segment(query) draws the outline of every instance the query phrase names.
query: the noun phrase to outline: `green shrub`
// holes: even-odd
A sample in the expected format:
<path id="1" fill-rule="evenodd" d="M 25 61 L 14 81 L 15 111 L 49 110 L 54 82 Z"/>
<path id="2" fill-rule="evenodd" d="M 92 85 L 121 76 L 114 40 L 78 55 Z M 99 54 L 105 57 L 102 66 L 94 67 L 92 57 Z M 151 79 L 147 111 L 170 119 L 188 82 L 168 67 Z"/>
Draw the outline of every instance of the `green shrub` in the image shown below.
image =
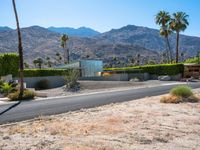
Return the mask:
<path id="1" fill-rule="evenodd" d="M 184 61 L 186 62 L 183 63 L 199 63 L 200 62 L 199 58 L 195 57 L 194 58 L 190 58 Z"/>
<path id="2" fill-rule="evenodd" d="M 11 101 L 24 100 L 29 100 L 34 99 L 35 95 L 35 93 L 34 92 L 27 89 L 24 90 L 23 98 L 21 99 L 19 99 L 19 90 L 15 91 L 14 93 L 10 93 L 8 96 L 8 97 Z"/>
<path id="3" fill-rule="evenodd" d="M 181 73 L 183 73 L 184 69 L 184 65 L 182 64 L 159 64 L 157 65 L 151 65 L 139 66 L 133 67 L 117 68 L 107 68 L 103 70 L 108 71 L 128 71 L 130 72 L 136 70 L 143 70 L 139 72 L 145 72 L 150 74 L 163 75 L 175 75 Z"/>
<path id="4" fill-rule="evenodd" d="M 24 72 L 24 76 L 27 77 L 35 77 L 50 76 L 63 76 L 68 73 L 68 70 L 62 69 L 25 69 Z"/>
<path id="5" fill-rule="evenodd" d="M 0 87 L 0 92 L 3 94 L 7 95 L 11 92 L 12 88 L 12 87 L 13 86 L 8 83 L 3 83 Z"/>
<path id="6" fill-rule="evenodd" d="M 7 53 L 3 54 L 0 54 L 0 76 L 8 75 L 9 74 L 13 74 L 11 75 L 16 76 L 18 75 L 19 65 L 19 55 L 15 53 Z"/>
<path id="7" fill-rule="evenodd" d="M 183 85 L 179 86 L 178 86 L 172 89 L 170 92 L 171 95 L 180 97 L 187 98 L 193 95 L 193 93 L 190 87 Z"/>
<path id="8" fill-rule="evenodd" d="M 79 83 L 77 82 L 79 77 L 79 75 L 80 75 L 78 70 L 71 70 L 67 73 L 69 74 L 66 74 L 65 79 L 66 83 L 66 87 L 69 89 L 75 89 L 79 88 Z"/>
<path id="9" fill-rule="evenodd" d="M 50 87 L 49 82 L 47 79 L 43 79 L 39 81 L 38 81 L 35 86 L 36 90 L 41 90 L 48 89 Z"/>

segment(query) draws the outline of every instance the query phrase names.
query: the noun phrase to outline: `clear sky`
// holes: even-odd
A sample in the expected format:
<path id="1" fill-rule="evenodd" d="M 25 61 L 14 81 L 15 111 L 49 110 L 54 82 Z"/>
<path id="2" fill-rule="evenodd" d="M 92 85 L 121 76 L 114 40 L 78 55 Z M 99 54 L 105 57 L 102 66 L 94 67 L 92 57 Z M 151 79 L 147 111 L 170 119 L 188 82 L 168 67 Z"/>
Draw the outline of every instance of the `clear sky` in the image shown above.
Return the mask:
<path id="1" fill-rule="evenodd" d="M 16 0 L 17 7 L 19 14 L 21 27 L 25 27 L 35 25 L 43 26 L 44 27 L 55 26 L 60 27 L 60 26 L 77 28 L 83 26 L 90 27 L 98 31 L 103 32 L 108 31 L 113 28 L 119 28 L 126 25 L 130 24 L 149 27 L 152 28 L 158 28 L 154 22 L 154 18 L 156 13 L 161 10 L 165 10 L 171 13 L 178 11 L 183 11 L 187 13 L 190 17 L 189 18 L 190 25 L 184 34 L 198 36 L 200 37 L 200 18 L 199 14 L 200 10 L 200 0 Z M 15 29 L 15 22 L 14 18 L 12 5 L 11 0 L 0 0 L 0 26 L 9 26 Z"/>

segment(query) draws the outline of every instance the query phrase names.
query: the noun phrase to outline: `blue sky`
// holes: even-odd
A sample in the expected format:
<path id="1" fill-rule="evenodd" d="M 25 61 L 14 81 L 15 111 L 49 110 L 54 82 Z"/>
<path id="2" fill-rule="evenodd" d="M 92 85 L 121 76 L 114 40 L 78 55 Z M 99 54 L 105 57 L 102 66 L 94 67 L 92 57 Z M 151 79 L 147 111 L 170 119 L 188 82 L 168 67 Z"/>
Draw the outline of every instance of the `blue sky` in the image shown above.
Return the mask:
<path id="1" fill-rule="evenodd" d="M 103 32 L 107 31 L 113 28 L 119 28 L 126 25 L 130 24 L 149 27 L 152 28 L 159 28 L 155 25 L 154 20 L 155 14 L 160 10 L 165 10 L 171 13 L 178 11 L 183 11 L 187 13 L 190 17 L 189 18 L 190 25 L 184 34 L 198 36 L 200 37 L 200 18 L 198 14 L 200 7 L 200 0 L 16 0 L 18 10 L 20 19 L 20 26 L 25 27 L 35 25 L 45 26 L 43 27 L 55 26 L 60 27 L 58 26 L 72 27 L 77 28 L 83 26 L 90 27 L 98 31 Z M 15 29 L 15 23 L 12 5 L 11 0 L 0 0 L 0 26 L 9 26 Z"/>

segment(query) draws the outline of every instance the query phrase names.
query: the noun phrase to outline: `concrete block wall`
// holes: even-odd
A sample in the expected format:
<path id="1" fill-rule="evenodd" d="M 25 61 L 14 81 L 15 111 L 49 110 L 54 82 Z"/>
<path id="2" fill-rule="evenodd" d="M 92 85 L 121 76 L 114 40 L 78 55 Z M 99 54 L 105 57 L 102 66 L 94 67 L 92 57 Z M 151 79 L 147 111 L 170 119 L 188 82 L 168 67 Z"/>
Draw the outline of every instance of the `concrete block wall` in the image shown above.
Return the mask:
<path id="1" fill-rule="evenodd" d="M 45 77 L 25 77 L 24 80 L 25 84 L 26 82 L 26 87 L 29 88 L 35 88 L 36 83 L 40 81 L 45 79 L 49 81 L 49 84 L 50 88 L 54 88 L 63 86 L 65 85 L 65 81 L 63 76 L 47 76 Z M 14 78 L 14 80 L 18 80 L 18 78 Z"/>

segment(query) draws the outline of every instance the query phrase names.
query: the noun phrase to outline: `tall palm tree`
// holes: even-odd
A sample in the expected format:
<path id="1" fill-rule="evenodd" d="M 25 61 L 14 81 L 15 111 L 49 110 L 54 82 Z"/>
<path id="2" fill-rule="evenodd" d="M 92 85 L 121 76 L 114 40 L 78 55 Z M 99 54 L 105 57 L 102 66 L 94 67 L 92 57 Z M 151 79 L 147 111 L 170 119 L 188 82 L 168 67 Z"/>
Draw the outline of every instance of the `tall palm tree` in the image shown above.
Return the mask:
<path id="1" fill-rule="evenodd" d="M 170 45 L 169 40 L 169 35 L 171 34 L 171 30 L 169 26 L 169 23 L 171 19 L 171 17 L 169 13 L 165 11 L 160 11 L 156 16 L 155 20 L 156 24 L 157 24 L 161 26 L 160 31 L 160 35 L 164 37 L 166 41 L 166 49 L 167 53 L 168 61 L 172 61 L 172 54 Z"/>
<path id="2" fill-rule="evenodd" d="M 22 99 L 24 91 L 24 72 L 23 74 L 24 70 L 23 55 L 23 51 L 22 42 L 21 33 L 20 29 L 18 16 L 16 7 L 15 0 L 12 0 L 13 7 L 15 16 L 17 29 L 18 39 L 18 45 L 19 61 L 19 70 L 20 86 L 19 99 Z"/>
<path id="3" fill-rule="evenodd" d="M 64 50 L 64 63 L 69 63 L 69 49 L 67 47 L 67 42 L 69 39 L 69 37 L 65 34 L 64 33 L 61 37 L 61 46 Z"/>
<path id="4" fill-rule="evenodd" d="M 181 31 L 185 31 L 185 30 L 189 24 L 188 20 L 187 19 L 189 16 L 184 12 L 176 12 L 178 13 L 174 13 L 172 18 L 170 22 L 170 28 L 174 31 L 176 32 L 176 63 L 178 63 L 179 59 L 179 41 L 180 33 Z"/>

